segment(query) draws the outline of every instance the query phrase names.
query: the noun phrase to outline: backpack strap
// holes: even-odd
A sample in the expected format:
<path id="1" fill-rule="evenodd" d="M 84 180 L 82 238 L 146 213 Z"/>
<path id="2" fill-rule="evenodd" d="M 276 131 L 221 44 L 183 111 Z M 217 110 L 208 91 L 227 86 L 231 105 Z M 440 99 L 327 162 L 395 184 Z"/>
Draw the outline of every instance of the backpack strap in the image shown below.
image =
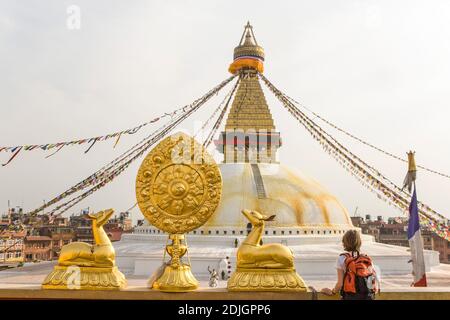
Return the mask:
<path id="1" fill-rule="evenodd" d="M 340 254 L 340 256 L 344 256 L 346 257 L 344 261 L 345 271 L 347 274 L 348 265 L 350 262 L 354 260 L 354 258 L 352 254 L 347 252 L 345 253 Z M 353 259 L 350 259 L 351 258 Z"/>
<path id="2" fill-rule="evenodd" d="M 351 257 L 351 254 L 347 252 L 343 253 L 342 253 L 338 256 L 345 256 L 347 260 L 348 257 Z"/>
<path id="3" fill-rule="evenodd" d="M 340 256 L 344 256 L 346 257 L 344 261 L 344 271 L 343 280 L 343 284 L 341 288 L 340 293 L 341 297 L 343 298 L 345 294 L 344 287 L 345 282 L 348 274 L 348 266 L 350 262 L 354 260 L 354 258 L 351 253 L 347 252 L 340 254 Z"/>

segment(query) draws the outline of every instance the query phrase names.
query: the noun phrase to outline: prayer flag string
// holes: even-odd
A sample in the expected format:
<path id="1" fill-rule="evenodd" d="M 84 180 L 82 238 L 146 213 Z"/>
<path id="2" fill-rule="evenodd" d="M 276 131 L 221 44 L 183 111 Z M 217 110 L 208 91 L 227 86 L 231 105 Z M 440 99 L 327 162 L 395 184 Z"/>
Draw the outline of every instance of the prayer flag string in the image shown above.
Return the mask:
<path id="1" fill-rule="evenodd" d="M 96 172 L 52 199 L 43 205 L 28 213 L 34 215 L 48 207 L 52 206 L 73 195 L 89 187 L 89 189 L 80 195 L 73 198 L 55 207 L 49 214 L 54 218 L 60 215 L 113 180 L 118 176 L 134 161 L 153 145 L 164 137 L 178 125 L 196 111 L 210 99 L 215 94 L 228 84 L 237 75 L 233 75 L 212 89 L 202 97 L 196 100 L 191 104 L 180 109 L 178 111 L 183 110 L 182 112 L 174 113 L 169 122 L 158 129 L 118 157 L 106 165 Z"/>
<path id="2" fill-rule="evenodd" d="M 49 151 L 55 148 L 59 148 L 54 152 L 44 158 L 48 158 L 52 156 L 61 150 L 65 146 L 82 145 L 88 143 L 92 143 L 84 153 L 89 152 L 95 143 L 99 141 L 105 141 L 117 137 L 113 146 L 114 149 L 117 145 L 122 135 L 126 134 L 131 135 L 137 133 L 141 129 L 149 124 L 153 124 L 164 119 L 165 118 L 170 117 L 171 119 L 181 111 L 185 113 L 186 106 L 175 110 L 171 112 L 167 112 L 162 115 L 151 120 L 136 127 L 117 132 L 110 134 L 94 137 L 70 141 L 66 141 L 55 143 L 48 143 L 36 145 L 8 146 L 0 147 L 0 152 L 10 152 L 14 155 L 2 166 L 5 166 L 11 162 L 17 156 L 18 152 L 22 151 L 31 151 L 41 149 L 39 150 Z"/>
<path id="3" fill-rule="evenodd" d="M 11 152 L 14 152 L 15 151 L 15 152 L 12 156 L 6 163 L 2 164 L 2 166 L 5 166 L 9 164 L 19 153 L 22 149 L 23 148 L 21 145 L 20 147 L 14 148 L 14 151 Z M 15 150 L 17 149 L 17 150 L 16 152 Z"/>
<path id="4" fill-rule="evenodd" d="M 261 74 L 259 74 L 260 77 L 268 87 L 280 101 L 283 105 L 307 130 L 322 146 L 326 152 L 330 154 L 341 165 L 367 188 L 376 193 L 378 198 L 384 201 L 394 205 L 404 212 L 407 211 L 409 204 L 409 195 L 374 168 L 352 153 L 301 111 L 280 91 Z M 447 223 L 448 219 L 426 205 L 419 201 L 419 212 L 422 218 L 423 222 L 427 227 L 438 235 L 448 240 L 450 238 L 449 229 Z"/>

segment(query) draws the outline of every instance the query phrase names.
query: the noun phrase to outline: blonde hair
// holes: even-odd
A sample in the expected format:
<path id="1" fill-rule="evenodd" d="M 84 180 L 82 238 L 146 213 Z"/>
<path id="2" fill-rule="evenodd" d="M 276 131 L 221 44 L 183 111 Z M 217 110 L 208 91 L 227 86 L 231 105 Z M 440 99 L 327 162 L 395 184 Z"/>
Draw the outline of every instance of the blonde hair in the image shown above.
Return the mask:
<path id="1" fill-rule="evenodd" d="M 344 245 L 344 250 L 350 252 L 357 252 L 359 253 L 362 241 L 359 232 L 355 230 L 348 230 L 344 235 L 342 239 L 343 247 Z"/>

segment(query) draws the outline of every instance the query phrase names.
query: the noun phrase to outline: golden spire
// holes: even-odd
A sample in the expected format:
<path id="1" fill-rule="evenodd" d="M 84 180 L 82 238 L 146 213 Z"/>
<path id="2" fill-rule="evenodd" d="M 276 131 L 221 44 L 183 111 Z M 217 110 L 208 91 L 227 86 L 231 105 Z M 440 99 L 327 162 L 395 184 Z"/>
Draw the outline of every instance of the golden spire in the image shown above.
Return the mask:
<path id="1" fill-rule="evenodd" d="M 225 130 L 234 130 L 243 129 L 244 131 L 251 130 L 275 130 L 274 122 L 266 100 L 259 81 L 256 76 L 245 76 L 240 79 L 240 83 L 236 92 L 225 126 Z"/>
<path id="2" fill-rule="evenodd" d="M 244 45 L 247 46 L 254 46 L 255 44 L 252 39 L 252 37 L 249 30 L 248 30 L 245 37 Z"/>
<path id="3" fill-rule="evenodd" d="M 257 73 L 263 73 L 264 49 L 258 45 L 251 24 L 247 23 L 238 46 L 234 50 L 234 60 L 229 69 L 230 73 L 236 73 L 240 72 L 239 79 L 239 83 L 225 126 L 225 132 L 222 132 L 221 139 L 217 140 L 216 144 L 219 150 L 224 154 L 225 158 L 224 162 L 276 162 L 276 151 L 281 144 L 279 132 L 276 132 L 274 121 L 260 84 Z"/>

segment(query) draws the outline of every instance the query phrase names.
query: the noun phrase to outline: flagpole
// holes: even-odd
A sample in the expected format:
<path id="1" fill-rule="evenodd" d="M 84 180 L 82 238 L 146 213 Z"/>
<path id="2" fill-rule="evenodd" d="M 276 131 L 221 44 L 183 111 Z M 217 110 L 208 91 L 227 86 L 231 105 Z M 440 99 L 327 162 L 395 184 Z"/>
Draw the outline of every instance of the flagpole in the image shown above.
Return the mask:
<path id="1" fill-rule="evenodd" d="M 426 275 L 426 271 L 424 255 L 423 242 L 421 234 L 420 222 L 417 198 L 416 177 L 416 171 L 417 171 L 414 157 L 415 153 L 411 151 L 408 154 L 408 171 L 404 181 L 404 187 L 408 187 L 409 191 L 413 190 L 411 201 L 409 208 L 408 233 L 408 238 L 411 254 L 411 260 L 413 268 L 413 272 L 414 280 L 411 286 L 418 287 L 427 287 Z"/>

